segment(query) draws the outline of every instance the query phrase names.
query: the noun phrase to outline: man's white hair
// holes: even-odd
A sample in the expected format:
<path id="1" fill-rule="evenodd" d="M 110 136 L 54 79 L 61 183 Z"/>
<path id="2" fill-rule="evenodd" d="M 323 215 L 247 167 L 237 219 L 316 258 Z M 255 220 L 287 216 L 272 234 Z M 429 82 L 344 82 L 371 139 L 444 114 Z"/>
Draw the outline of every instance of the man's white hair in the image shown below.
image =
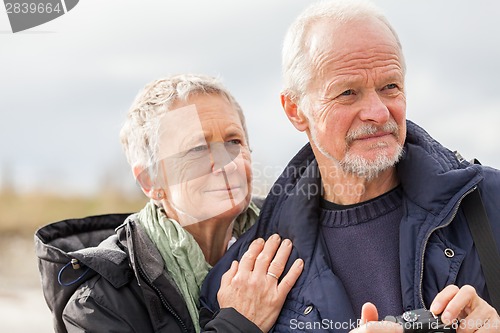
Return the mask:
<path id="1" fill-rule="evenodd" d="M 380 20 L 390 29 L 396 40 L 400 51 L 401 63 L 404 74 L 405 66 L 401 44 L 396 32 L 384 15 L 374 4 L 366 0 L 332 0 L 330 1 L 318 2 L 311 5 L 302 12 L 291 25 L 288 30 L 285 37 L 282 52 L 282 73 L 284 81 L 284 94 L 289 96 L 295 103 L 307 110 L 304 104 L 306 95 L 306 90 L 313 77 L 312 68 L 313 68 L 309 54 L 310 40 L 309 42 L 311 28 L 319 21 L 326 19 L 330 20 L 333 24 L 341 24 L 357 20 L 363 21 L 368 18 L 375 18 Z"/>
<path id="2" fill-rule="evenodd" d="M 238 113 L 248 144 L 248 138 L 245 120 L 241 107 L 230 93 L 221 83 L 218 79 L 209 76 L 189 74 L 184 74 L 159 79 L 147 84 L 139 93 L 128 112 L 125 122 L 120 132 L 121 143 L 129 164 L 133 167 L 138 166 L 148 169 L 152 176 L 156 176 L 159 152 L 159 129 L 161 116 L 165 114 L 175 102 L 184 101 L 194 95 L 214 95 L 226 98 Z"/>

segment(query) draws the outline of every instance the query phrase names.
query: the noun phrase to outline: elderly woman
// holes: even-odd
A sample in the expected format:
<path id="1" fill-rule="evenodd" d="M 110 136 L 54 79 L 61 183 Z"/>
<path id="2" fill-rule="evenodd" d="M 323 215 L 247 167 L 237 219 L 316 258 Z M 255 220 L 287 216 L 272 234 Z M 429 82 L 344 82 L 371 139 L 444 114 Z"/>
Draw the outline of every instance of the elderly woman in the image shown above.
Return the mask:
<path id="1" fill-rule="evenodd" d="M 123 216 L 110 215 L 58 222 L 38 230 L 36 238 L 45 297 L 54 315 L 57 332 L 197 332 L 203 331 L 224 332 L 257 332 L 270 330 L 289 290 L 301 273 L 302 263 L 298 260 L 278 283 L 291 250 L 291 244 L 275 235 L 266 242 L 258 240 L 250 247 L 240 265 L 234 263 L 223 283 L 220 302 L 222 310 L 201 329 L 199 323 L 199 289 L 208 271 L 224 254 L 232 243 L 255 222 L 260 209 L 251 200 L 251 162 L 244 116 L 239 105 L 228 91 L 213 77 L 182 75 L 157 80 L 146 86 L 133 103 L 121 132 L 121 141 L 135 177 L 149 201 L 141 211 L 128 217 L 122 225 Z"/>

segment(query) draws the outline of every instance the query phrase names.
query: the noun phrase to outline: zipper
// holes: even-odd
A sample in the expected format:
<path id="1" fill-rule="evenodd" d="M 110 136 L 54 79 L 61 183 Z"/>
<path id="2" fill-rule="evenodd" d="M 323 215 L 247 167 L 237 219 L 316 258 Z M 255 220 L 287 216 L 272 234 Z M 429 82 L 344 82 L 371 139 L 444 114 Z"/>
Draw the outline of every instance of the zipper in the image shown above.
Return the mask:
<path id="1" fill-rule="evenodd" d="M 142 268 L 138 267 L 139 274 L 143 277 L 143 279 L 147 284 L 149 286 L 153 289 L 154 289 L 157 294 L 158 295 L 163 306 L 171 313 L 181 326 L 184 332 L 188 332 L 188 330 L 185 324 L 180 317 L 169 304 L 159 289 L 151 282 L 142 269 Z"/>
<path id="2" fill-rule="evenodd" d="M 140 264 L 134 259 L 135 265 L 139 273 L 148 286 L 152 288 L 156 293 L 159 297 L 162 304 L 167 310 L 177 321 L 185 333 L 189 333 L 188 329 L 183 321 L 180 317 L 170 305 L 159 289 L 153 284 L 140 266 Z M 132 235 L 132 229 L 134 228 L 133 224 L 129 223 L 130 234 L 126 236 L 131 238 L 132 244 L 133 249 L 128 249 L 133 252 L 134 258 L 136 258 L 134 251 L 135 245 L 135 241 Z M 138 281 L 139 285 L 141 283 Z"/>
<path id="3" fill-rule="evenodd" d="M 428 310 L 427 309 L 424 302 L 423 297 L 423 275 L 424 265 L 425 249 L 427 245 L 429 239 L 432 234 L 437 230 L 448 226 L 453 220 L 457 214 L 462 201 L 466 196 L 472 192 L 477 189 L 477 185 L 472 188 L 468 190 L 465 194 L 461 196 L 456 205 L 453 211 L 451 218 L 445 223 L 438 226 L 431 230 L 431 231 L 427 236 L 424 243 L 421 259 L 421 270 L 420 274 L 419 293 L 420 301 L 424 309 Z"/>

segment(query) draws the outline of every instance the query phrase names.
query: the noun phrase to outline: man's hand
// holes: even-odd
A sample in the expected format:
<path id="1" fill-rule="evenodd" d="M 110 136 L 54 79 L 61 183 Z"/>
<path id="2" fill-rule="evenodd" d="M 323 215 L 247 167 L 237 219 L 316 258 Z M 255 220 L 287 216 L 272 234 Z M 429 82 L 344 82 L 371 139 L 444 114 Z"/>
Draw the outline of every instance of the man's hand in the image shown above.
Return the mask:
<path id="1" fill-rule="evenodd" d="M 500 332 L 500 318 L 496 310 L 480 297 L 472 286 L 466 285 L 460 288 L 454 285 L 449 285 L 437 294 L 431 305 L 430 310 L 437 315 L 441 314 L 441 319 L 445 324 L 449 325 L 455 322 L 457 329 L 457 333 L 463 333 L 476 332 L 480 333 L 493 332 Z"/>
<path id="2" fill-rule="evenodd" d="M 293 264 L 287 274 L 279 281 L 292 250 L 292 242 L 286 238 L 282 243 L 279 235 L 274 234 L 265 243 L 263 239 L 255 239 L 239 262 L 234 261 L 228 271 L 222 276 L 220 288 L 217 295 L 218 301 L 221 308 L 232 307 L 254 323 L 264 332 L 269 331 L 275 323 L 287 296 L 303 270 L 303 259 L 297 259 Z"/>

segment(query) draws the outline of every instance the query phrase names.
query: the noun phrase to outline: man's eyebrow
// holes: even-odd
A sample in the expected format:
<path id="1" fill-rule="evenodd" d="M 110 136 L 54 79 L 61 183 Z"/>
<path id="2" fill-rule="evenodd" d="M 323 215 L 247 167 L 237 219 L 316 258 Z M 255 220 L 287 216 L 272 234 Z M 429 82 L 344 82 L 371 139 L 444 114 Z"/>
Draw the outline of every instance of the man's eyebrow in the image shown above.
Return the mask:
<path id="1" fill-rule="evenodd" d="M 323 92 L 327 94 L 333 90 L 338 89 L 338 87 L 346 88 L 347 87 L 351 87 L 359 83 L 362 78 L 357 78 L 356 76 L 348 75 L 344 76 L 346 77 L 337 77 L 332 80 L 324 87 Z"/>
<path id="2" fill-rule="evenodd" d="M 382 74 L 381 76 L 383 80 L 388 81 L 402 81 L 404 77 L 402 74 L 391 71 L 390 73 L 387 72 Z"/>

